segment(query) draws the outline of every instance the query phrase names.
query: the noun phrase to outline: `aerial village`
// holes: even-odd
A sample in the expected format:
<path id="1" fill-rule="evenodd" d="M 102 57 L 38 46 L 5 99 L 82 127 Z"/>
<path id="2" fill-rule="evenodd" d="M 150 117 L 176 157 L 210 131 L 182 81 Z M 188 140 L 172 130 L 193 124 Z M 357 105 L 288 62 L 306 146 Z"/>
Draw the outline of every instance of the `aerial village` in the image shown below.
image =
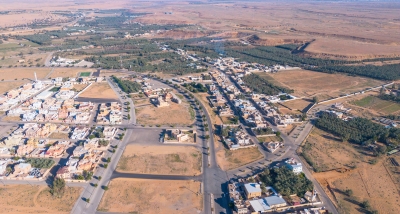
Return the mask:
<path id="1" fill-rule="evenodd" d="M 92 84 L 96 82 L 104 82 L 106 78 L 100 77 L 58 78 L 42 81 L 35 79 L 34 83 L 27 83 L 17 89 L 10 90 L 0 98 L 0 109 L 6 112 L 6 117 L 15 121 L 15 125 L 5 134 L 0 143 L 0 179 L 42 179 L 47 176 L 52 166 L 62 159 L 68 160 L 59 168 L 56 174 L 68 181 L 76 181 L 88 179 L 87 175 L 91 175 L 97 169 L 106 150 L 110 149 L 110 142 L 115 140 L 120 132 L 117 127 L 109 126 L 119 124 L 123 121 L 122 106 L 119 102 L 103 103 L 93 103 L 89 101 L 77 101 L 76 98 Z M 78 84 L 82 86 L 80 91 L 74 90 L 73 86 Z"/>

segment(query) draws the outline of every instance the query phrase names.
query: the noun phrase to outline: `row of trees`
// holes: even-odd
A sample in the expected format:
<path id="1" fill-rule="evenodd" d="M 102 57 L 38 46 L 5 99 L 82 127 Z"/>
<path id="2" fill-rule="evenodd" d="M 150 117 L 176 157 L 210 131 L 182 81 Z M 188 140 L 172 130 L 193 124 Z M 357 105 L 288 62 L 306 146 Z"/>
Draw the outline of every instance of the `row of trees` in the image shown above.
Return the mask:
<path id="1" fill-rule="evenodd" d="M 189 91 L 194 93 L 201 92 L 206 92 L 208 91 L 206 87 L 202 84 L 201 83 L 197 83 L 191 82 L 193 83 L 184 83 L 183 86 L 189 90 Z"/>
<path id="2" fill-rule="evenodd" d="M 265 79 L 255 74 L 251 74 L 243 77 L 242 79 L 248 87 L 254 91 L 254 92 L 269 95 L 274 95 L 278 94 L 282 92 L 287 93 L 293 93 L 294 91 L 295 90 L 285 88 L 283 87 L 277 86 L 269 82 Z"/>
<path id="3" fill-rule="evenodd" d="M 49 168 L 54 165 L 55 161 L 51 159 L 41 158 L 28 158 L 27 157 L 26 162 L 31 164 L 33 168 Z"/>
<path id="4" fill-rule="evenodd" d="M 336 117 L 336 116 L 325 113 L 324 112 L 317 121 L 315 125 L 316 127 L 333 134 L 341 137 L 343 141 L 349 141 L 358 144 L 362 144 L 370 142 L 371 140 L 375 141 L 378 140 L 386 143 L 390 142 L 392 143 L 400 141 L 400 129 L 395 128 L 387 129 L 382 125 L 375 123 L 370 120 L 363 118 L 355 118 L 348 121 L 344 121 Z"/>
<path id="5" fill-rule="evenodd" d="M 130 93 L 139 92 L 141 89 L 141 84 L 139 84 L 139 83 L 126 80 L 122 80 L 122 79 L 115 77 L 117 76 L 112 76 L 113 79 L 118 85 L 121 89 L 123 91 L 128 94 Z"/>
<path id="6" fill-rule="evenodd" d="M 400 103 L 400 92 L 398 96 L 397 96 L 393 94 L 383 94 L 379 95 L 379 97 L 380 99 L 392 101 Z"/>

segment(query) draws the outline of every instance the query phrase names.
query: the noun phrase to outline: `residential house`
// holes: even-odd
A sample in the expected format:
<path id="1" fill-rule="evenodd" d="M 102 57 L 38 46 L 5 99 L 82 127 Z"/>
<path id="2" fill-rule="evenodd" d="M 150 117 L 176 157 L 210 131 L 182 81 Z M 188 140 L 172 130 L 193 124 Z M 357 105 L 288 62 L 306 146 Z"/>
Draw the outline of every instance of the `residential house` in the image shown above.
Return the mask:
<path id="1" fill-rule="evenodd" d="M 254 198 L 256 197 L 260 197 L 262 193 L 261 187 L 260 184 L 256 183 L 246 183 L 245 185 L 244 183 L 244 188 L 247 200 L 248 199 Z"/>

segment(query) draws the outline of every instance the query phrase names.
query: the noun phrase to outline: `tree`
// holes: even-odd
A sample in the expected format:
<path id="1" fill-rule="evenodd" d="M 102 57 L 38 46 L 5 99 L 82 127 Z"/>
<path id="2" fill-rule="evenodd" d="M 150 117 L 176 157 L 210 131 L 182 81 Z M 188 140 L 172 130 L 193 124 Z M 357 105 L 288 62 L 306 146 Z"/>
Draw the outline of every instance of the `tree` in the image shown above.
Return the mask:
<path id="1" fill-rule="evenodd" d="M 277 137 L 280 137 L 281 136 L 281 132 L 277 131 L 276 134 Z"/>
<path id="2" fill-rule="evenodd" d="M 109 188 L 108 186 L 103 186 L 103 189 L 107 191 Z"/>
<path id="3" fill-rule="evenodd" d="M 103 164 L 103 167 L 106 168 L 108 167 L 108 164 Z"/>
<path id="4" fill-rule="evenodd" d="M 363 208 L 368 209 L 370 208 L 370 204 L 368 200 L 366 200 L 362 202 L 361 205 Z"/>
<path id="5" fill-rule="evenodd" d="M 349 140 L 350 136 L 350 134 L 348 133 L 344 133 L 341 138 L 342 142 L 345 142 Z"/>
<path id="6" fill-rule="evenodd" d="M 65 180 L 57 177 L 57 178 L 54 179 L 52 184 L 51 187 L 50 192 L 54 197 L 61 198 L 63 195 L 65 191 Z"/>
<path id="7" fill-rule="evenodd" d="M 94 173 L 86 170 L 83 170 L 82 174 L 83 178 L 87 181 L 92 179 L 93 174 Z"/>
<path id="8" fill-rule="evenodd" d="M 353 195 L 353 191 L 350 189 L 346 189 L 345 192 L 346 195 L 350 197 L 351 196 Z"/>
<path id="9" fill-rule="evenodd" d="M 319 101 L 318 97 L 314 96 L 313 99 L 313 101 L 316 105 Z"/>

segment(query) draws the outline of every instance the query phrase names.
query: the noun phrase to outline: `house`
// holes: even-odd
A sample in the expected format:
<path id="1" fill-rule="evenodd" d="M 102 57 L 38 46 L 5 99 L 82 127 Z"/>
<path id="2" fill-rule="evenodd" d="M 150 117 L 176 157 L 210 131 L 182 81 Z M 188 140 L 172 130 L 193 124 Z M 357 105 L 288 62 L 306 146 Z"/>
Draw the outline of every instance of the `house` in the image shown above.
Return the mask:
<path id="1" fill-rule="evenodd" d="M 103 131 L 104 137 L 110 139 L 114 137 L 118 129 L 115 127 L 104 127 Z"/>
<path id="2" fill-rule="evenodd" d="M 244 189 L 246 194 L 246 198 L 248 199 L 257 197 L 261 196 L 262 192 L 260 185 L 261 184 L 255 183 L 246 183 L 248 184 L 244 184 Z"/>
<path id="3" fill-rule="evenodd" d="M 28 155 L 32 153 L 34 151 L 35 147 L 31 145 L 21 145 L 23 146 L 19 146 L 17 150 L 17 155 L 21 157 L 24 156 Z"/>
<path id="4" fill-rule="evenodd" d="M 72 156 L 75 157 L 80 157 L 85 154 L 88 153 L 89 150 L 86 149 L 82 146 L 78 146 L 74 149 L 73 154 Z"/>
<path id="5" fill-rule="evenodd" d="M 11 163 L 11 159 L 4 159 L 0 160 L 0 176 L 6 174 L 7 170 L 7 166 Z"/>
<path id="6" fill-rule="evenodd" d="M 282 142 L 276 141 L 275 142 L 272 141 L 268 143 L 267 142 L 267 146 L 268 152 L 269 150 L 272 154 L 274 152 L 282 146 L 283 144 Z"/>
<path id="7" fill-rule="evenodd" d="M 169 106 L 169 103 L 165 100 L 163 96 L 159 96 L 157 99 L 153 99 L 154 102 L 157 107 L 164 107 Z"/>
<path id="8" fill-rule="evenodd" d="M 189 140 L 189 135 L 185 133 L 181 130 L 177 129 L 170 129 L 172 130 L 167 130 L 168 133 L 169 131 L 169 136 L 174 139 L 175 139 L 179 142 L 185 142 Z"/>
<path id="9" fill-rule="evenodd" d="M 122 113 L 119 111 L 111 111 L 109 115 L 109 118 L 110 124 L 120 124 L 122 121 Z"/>
<path id="10" fill-rule="evenodd" d="M 300 174 L 302 171 L 302 164 L 295 159 L 293 158 L 291 158 L 287 160 L 286 159 L 285 163 L 287 167 L 288 168 L 296 174 Z"/>
<path id="11" fill-rule="evenodd" d="M 271 196 L 260 199 L 253 200 L 249 201 L 251 206 L 252 210 L 257 213 L 264 213 L 272 211 L 276 209 L 277 208 L 287 206 L 287 204 L 285 200 L 280 196 L 273 195 L 275 196 Z"/>
<path id="12" fill-rule="evenodd" d="M 69 167 L 68 166 L 64 166 L 62 167 L 61 167 L 57 170 L 56 175 L 56 177 L 66 179 L 71 179 L 71 174 L 69 170 Z"/>
<path id="13" fill-rule="evenodd" d="M 45 155 L 49 157 L 53 157 L 55 158 L 61 156 L 64 152 L 66 148 L 66 146 L 64 145 L 59 145 L 58 143 L 54 145 L 49 147 L 45 154 Z"/>

